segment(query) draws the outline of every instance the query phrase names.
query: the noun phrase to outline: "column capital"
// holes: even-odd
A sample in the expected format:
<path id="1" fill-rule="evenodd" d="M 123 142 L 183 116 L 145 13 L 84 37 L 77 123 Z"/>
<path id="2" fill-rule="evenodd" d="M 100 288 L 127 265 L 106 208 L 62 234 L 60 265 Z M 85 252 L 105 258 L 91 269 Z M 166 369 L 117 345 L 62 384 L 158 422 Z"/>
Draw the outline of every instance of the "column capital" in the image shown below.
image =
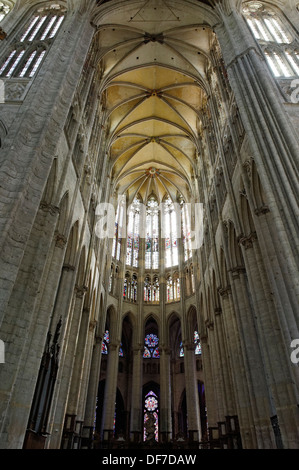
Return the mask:
<path id="1" fill-rule="evenodd" d="M 244 266 L 238 266 L 234 267 L 229 270 L 232 274 L 233 279 L 239 278 L 241 273 L 246 273 L 246 270 Z"/>
<path id="2" fill-rule="evenodd" d="M 231 287 L 232 286 L 228 285 L 224 287 L 219 287 L 218 290 L 218 292 L 221 297 L 226 298 L 231 294 Z"/>
<path id="3" fill-rule="evenodd" d="M 82 299 L 86 293 L 88 289 L 87 286 L 83 285 L 81 286 L 75 285 L 75 290 L 76 296 L 77 298 L 81 298 Z"/>
<path id="4" fill-rule="evenodd" d="M 56 239 L 55 246 L 58 247 L 62 249 L 66 246 L 67 241 L 67 237 L 64 235 L 56 231 L 55 236 Z"/>
<path id="5" fill-rule="evenodd" d="M 257 235 L 255 231 L 253 232 L 252 232 L 247 236 L 243 235 L 243 234 L 239 236 L 238 241 L 240 245 L 244 246 L 245 250 L 249 249 L 247 248 L 252 248 L 253 244 L 254 241 L 257 240 Z"/>

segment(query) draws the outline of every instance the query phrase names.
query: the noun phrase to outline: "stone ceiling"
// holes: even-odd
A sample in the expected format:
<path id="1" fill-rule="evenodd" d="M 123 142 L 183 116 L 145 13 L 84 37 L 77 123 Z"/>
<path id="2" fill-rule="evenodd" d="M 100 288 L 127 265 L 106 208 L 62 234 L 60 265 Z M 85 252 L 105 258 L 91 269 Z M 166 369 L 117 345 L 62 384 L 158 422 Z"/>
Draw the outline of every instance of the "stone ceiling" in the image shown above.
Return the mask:
<path id="1" fill-rule="evenodd" d="M 209 92 L 206 74 L 209 58 L 209 50 L 213 36 L 212 30 L 204 19 L 198 7 L 183 5 L 184 2 L 168 2 L 161 0 L 150 0 L 143 2 L 129 2 L 126 8 L 122 7 L 120 2 L 113 8 L 108 5 L 97 18 L 98 23 L 99 71 L 101 77 L 103 100 L 107 115 L 108 138 L 107 149 L 110 155 L 111 173 L 114 190 L 120 194 L 127 193 L 131 202 L 138 192 L 145 201 L 153 191 L 161 201 L 167 191 L 174 199 L 179 191 L 188 201 L 192 192 L 196 156 L 199 152 L 198 143 L 198 133 L 201 109 Z"/>

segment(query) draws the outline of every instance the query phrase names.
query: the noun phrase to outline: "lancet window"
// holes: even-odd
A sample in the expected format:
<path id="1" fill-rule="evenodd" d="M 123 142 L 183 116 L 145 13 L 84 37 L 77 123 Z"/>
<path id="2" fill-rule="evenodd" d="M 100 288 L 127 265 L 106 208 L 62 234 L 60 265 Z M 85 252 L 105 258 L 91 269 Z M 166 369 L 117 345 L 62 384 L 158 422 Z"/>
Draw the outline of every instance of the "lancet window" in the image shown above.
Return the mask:
<path id="1" fill-rule="evenodd" d="M 146 208 L 146 227 L 145 250 L 145 269 L 159 269 L 159 205 L 157 200 L 154 195 L 149 197 Z"/>
<path id="2" fill-rule="evenodd" d="M 253 35 L 260 45 L 264 53 L 269 66 L 275 77 L 293 77 L 299 75 L 298 43 L 296 42 L 294 34 L 291 30 L 290 26 L 273 10 L 269 8 L 259 1 L 251 1 L 244 5 L 243 12 L 251 31 Z"/>
<path id="3" fill-rule="evenodd" d="M 140 227 L 141 207 L 142 207 L 140 198 L 136 197 L 133 203 L 129 209 L 128 217 L 127 236 L 127 243 L 126 264 L 134 267 L 138 267 L 138 261 L 140 238 Z"/>
<path id="4" fill-rule="evenodd" d="M 158 441 L 158 421 L 159 404 L 158 397 L 155 392 L 151 391 L 145 396 L 144 403 L 144 441 L 152 439 L 154 437 L 155 440 Z"/>
<path id="5" fill-rule="evenodd" d="M 121 250 L 121 242 L 122 240 L 125 221 L 125 199 L 126 198 L 122 197 L 118 205 L 116 214 L 115 225 L 113 242 L 112 247 L 112 255 L 115 259 L 120 260 Z"/>
<path id="6" fill-rule="evenodd" d="M 195 355 L 201 355 L 202 352 L 201 347 L 200 339 L 199 334 L 197 331 L 194 331 L 194 341 L 195 347 L 194 351 Z M 179 355 L 180 357 L 184 357 L 184 349 L 183 344 L 184 343 L 180 342 L 179 351 Z"/>
<path id="7" fill-rule="evenodd" d="M 7 78 L 15 77 L 24 78 L 33 78 L 40 66 L 49 48 L 55 39 L 65 17 L 66 9 L 58 4 L 52 3 L 47 6 L 41 8 L 36 11 L 25 26 L 21 31 L 14 44 L 0 65 L 0 76 Z"/>

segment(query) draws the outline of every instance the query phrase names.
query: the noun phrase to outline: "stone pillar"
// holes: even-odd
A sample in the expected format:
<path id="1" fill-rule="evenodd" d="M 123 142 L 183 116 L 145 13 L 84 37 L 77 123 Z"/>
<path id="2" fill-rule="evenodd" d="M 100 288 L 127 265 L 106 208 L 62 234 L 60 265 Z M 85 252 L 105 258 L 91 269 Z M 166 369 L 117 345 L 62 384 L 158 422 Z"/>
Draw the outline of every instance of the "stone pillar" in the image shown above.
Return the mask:
<path id="1" fill-rule="evenodd" d="M 277 426 L 275 433 L 277 446 L 281 446 L 281 439 L 286 447 L 296 446 L 298 439 L 298 415 L 296 390 L 293 385 L 292 372 L 292 365 L 288 355 L 285 351 L 285 347 L 282 336 L 282 332 L 276 315 L 273 297 L 270 292 L 267 276 L 256 236 L 242 237 L 240 243 L 244 244 L 244 258 L 247 268 L 249 284 L 252 295 L 252 302 L 257 313 L 256 326 L 257 331 L 261 348 L 262 355 L 268 380 L 269 394 L 273 398 L 271 410 L 273 416 L 277 416 Z M 281 436 L 278 432 L 280 428 Z"/>
<path id="2" fill-rule="evenodd" d="M 101 429 L 101 436 L 104 441 L 107 441 L 113 437 L 113 431 L 115 412 L 116 401 L 117 379 L 118 374 L 119 352 L 119 344 L 113 343 L 111 342 L 109 345 L 109 351 L 107 365 L 105 388 L 104 396 L 103 409 L 103 417 Z"/>
<path id="3" fill-rule="evenodd" d="M 245 269 L 240 267 L 231 268 L 230 280 L 231 279 L 232 296 L 234 301 L 236 316 L 236 322 L 238 326 L 238 336 L 242 336 L 243 340 L 240 344 L 245 365 L 240 364 L 241 370 L 245 367 L 246 376 L 249 389 L 246 393 L 243 401 L 239 395 L 239 405 L 240 415 L 239 417 L 243 448 L 264 448 L 267 446 L 272 447 L 273 443 L 268 418 L 271 414 L 271 401 L 268 389 L 267 379 L 263 365 L 264 361 L 261 355 L 260 345 L 257 337 L 256 326 L 254 320 L 254 312 L 250 303 L 247 285 Z M 241 383 L 244 381 L 239 377 L 237 381 Z M 250 431 L 254 425 L 254 432 Z"/>
<path id="4" fill-rule="evenodd" d="M 297 319 L 299 314 L 299 302 L 298 265 L 295 260 L 298 249 L 298 176 L 297 172 L 298 141 L 292 124 L 283 106 L 283 102 L 274 79 L 267 66 L 266 61 L 236 5 L 235 0 L 213 1 L 215 7 L 221 17 L 221 21 L 215 28 L 226 66 L 230 82 L 248 139 L 250 150 L 255 161 L 263 189 L 267 197 L 267 204 L 270 211 L 267 217 L 269 221 L 268 230 L 275 251 L 270 251 L 265 243 L 266 255 L 269 260 L 269 274 L 272 286 L 278 305 L 284 297 L 281 321 L 286 323 L 285 341 L 289 348 L 290 338 L 299 338 Z M 275 270 L 275 275 L 270 273 Z"/>
<path id="5" fill-rule="evenodd" d="M 186 384 L 187 415 L 188 431 L 190 440 L 201 441 L 200 413 L 198 391 L 195 362 L 194 346 L 194 342 L 188 343 L 183 343 L 184 349 L 185 380 Z"/>
<path id="6" fill-rule="evenodd" d="M 214 379 L 212 372 L 211 359 L 211 355 L 209 346 L 208 341 L 208 336 L 201 335 L 200 339 L 202 351 L 202 359 L 204 378 L 205 391 L 205 396 L 207 411 L 208 427 L 217 427 L 217 420 L 218 422 L 217 413 L 217 402 L 215 394 Z"/>
<path id="7" fill-rule="evenodd" d="M 90 429 L 94 427 L 95 421 L 95 416 L 96 406 L 98 391 L 100 371 L 101 361 L 102 355 L 101 350 L 102 338 L 96 336 L 94 341 L 89 378 L 88 391 L 87 391 L 85 411 L 84 422 L 84 427 Z"/>
<path id="8" fill-rule="evenodd" d="M 143 348 L 137 347 L 133 349 L 133 362 L 132 381 L 131 404 L 130 427 L 130 440 L 134 442 L 142 442 L 143 438 L 143 413 L 142 394 L 142 390 L 143 360 Z"/>
<path id="9" fill-rule="evenodd" d="M 163 347 L 160 350 L 160 416 L 160 428 L 159 430 L 162 442 L 169 442 L 172 438 L 172 426 L 171 403 L 171 387 L 170 364 L 170 349 Z"/>
<path id="10" fill-rule="evenodd" d="M 65 345 L 61 350 L 57 380 L 54 397 L 52 403 L 52 408 L 48 431 L 50 433 L 50 437 L 47 443 L 47 448 L 58 448 L 60 447 L 64 424 L 64 420 L 67 406 L 67 397 L 69 396 L 73 369 L 77 344 L 79 327 L 81 322 L 83 303 L 83 298 L 87 289 L 85 287 L 81 288 L 75 288 L 74 297 L 71 301 L 68 307 L 64 305 L 65 311 L 69 313 L 63 321 L 64 325 L 63 344 Z M 63 289 L 60 294 L 65 297 L 65 292 Z"/>

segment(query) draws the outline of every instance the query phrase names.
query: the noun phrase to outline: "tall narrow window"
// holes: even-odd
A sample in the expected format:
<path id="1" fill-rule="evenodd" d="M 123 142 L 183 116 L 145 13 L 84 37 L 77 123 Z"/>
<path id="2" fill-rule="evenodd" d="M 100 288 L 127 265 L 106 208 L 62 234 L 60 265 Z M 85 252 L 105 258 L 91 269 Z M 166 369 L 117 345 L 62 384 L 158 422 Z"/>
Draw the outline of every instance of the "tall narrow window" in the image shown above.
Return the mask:
<path id="1" fill-rule="evenodd" d="M 181 206 L 182 222 L 183 248 L 184 246 L 184 261 L 186 261 L 192 257 L 192 249 L 191 230 L 191 226 L 189 209 L 189 205 L 186 204 L 182 198 L 180 201 Z"/>
<path id="2" fill-rule="evenodd" d="M 54 3 L 49 6 L 38 9 L 20 34 L 18 40 L 14 43 L 14 47 L 9 52 L 0 67 L 0 76 L 8 78 L 15 77 L 26 78 L 30 78 L 34 77 L 48 50 L 57 34 L 60 27 L 65 17 L 66 9 L 60 5 Z M 0 19 L 7 9 L 4 2 L 0 2 Z"/>
<path id="3" fill-rule="evenodd" d="M 151 196 L 148 200 L 146 208 L 146 228 L 145 251 L 145 269 L 158 269 L 159 265 L 159 206 L 155 196 Z"/>
<path id="4" fill-rule="evenodd" d="M 103 337 L 101 353 L 105 355 L 108 355 L 109 351 L 109 347 L 110 339 L 109 330 L 106 330 Z M 119 352 L 119 356 L 122 357 L 123 357 L 124 353 L 123 354 L 122 342 L 120 345 Z"/>
<path id="5" fill-rule="evenodd" d="M 159 301 L 159 280 L 158 276 L 154 276 L 153 280 L 152 291 L 152 301 L 158 303 Z"/>
<path id="6" fill-rule="evenodd" d="M 194 334 L 195 351 L 195 355 L 201 355 L 201 347 L 199 335 L 197 331 L 195 331 Z"/>
<path id="7" fill-rule="evenodd" d="M 107 329 L 104 334 L 103 340 L 102 343 L 102 351 L 101 349 L 102 354 L 103 354 L 107 355 L 108 353 L 109 336 L 109 332 Z"/>
<path id="8" fill-rule="evenodd" d="M 178 265 L 178 238 L 180 235 L 180 230 L 179 223 L 180 213 L 178 204 L 174 204 L 169 196 L 164 199 L 163 206 L 163 229 L 165 240 L 165 266 L 169 267 Z"/>
<path id="9" fill-rule="evenodd" d="M 122 197 L 119 202 L 117 209 L 116 217 L 115 222 L 115 230 L 112 247 L 112 256 L 118 260 L 120 260 L 121 248 L 121 242 L 123 234 L 123 229 L 125 222 L 125 197 Z"/>
<path id="10" fill-rule="evenodd" d="M 141 203 L 141 199 L 137 197 L 129 209 L 128 218 L 127 239 L 127 243 L 126 264 L 134 267 L 138 267 L 139 244 L 140 240 L 140 219 Z"/>
<path id="11" fill-rule="evenodd" d="M 257 1 L 250 1 L 244 5 L 243 12 L 249 27 L 253 35 L 260 45 L 265 55 L 268 64 L 274 76 L 278 78 L 283 77 L 287 78 L 298 75 L 299 63 L 296 54 L 296 44 L 292 44 L 295 38 L 289 27 L 276 12 L 261 2 Z"/>
<path id="12" fill-rule="evenodd" d="M 158 441 L 158 396 L 152 390 L 145 396 L 144 405 L 144 435 L 143 437 L 144 441 L 151 441 L 153 440 Z"/>
<path id="13" fill-rule="evenodd" d="M 135 274 L 133 274 L 131 282 L 130 296 L 130 300 L 133 302 L 136 302 L 137 300 L 137 275 Z"/>
<path id="14" fill-rule="evenodd" d="M 195 349 L 194 351 L 195 355 L 201 355 L 202 352 L 201 347 L 199 335 L 197 331 L 194 331 L 194 339 Z M 179 351 L 179 355 L 180 357 L 184 357 L 184 349 L 183 344 L 184 343 L 180 342 Z"/>
<path id="15" fill-rule="evenodd" d="M 152 298 L 151 293 L 151 280 L 149 276 L 147 276 L 145 277 L 144 286 L 144 301 L 146 302 L 150 302 Z"/>
<path id="16" fill-rule="evenodd" d="M 173 300 L 173 281 L 172 276 L 169 275 L 167 278 L 166 287 L 166 296 L 167 302 L 172 302 Z"/>

